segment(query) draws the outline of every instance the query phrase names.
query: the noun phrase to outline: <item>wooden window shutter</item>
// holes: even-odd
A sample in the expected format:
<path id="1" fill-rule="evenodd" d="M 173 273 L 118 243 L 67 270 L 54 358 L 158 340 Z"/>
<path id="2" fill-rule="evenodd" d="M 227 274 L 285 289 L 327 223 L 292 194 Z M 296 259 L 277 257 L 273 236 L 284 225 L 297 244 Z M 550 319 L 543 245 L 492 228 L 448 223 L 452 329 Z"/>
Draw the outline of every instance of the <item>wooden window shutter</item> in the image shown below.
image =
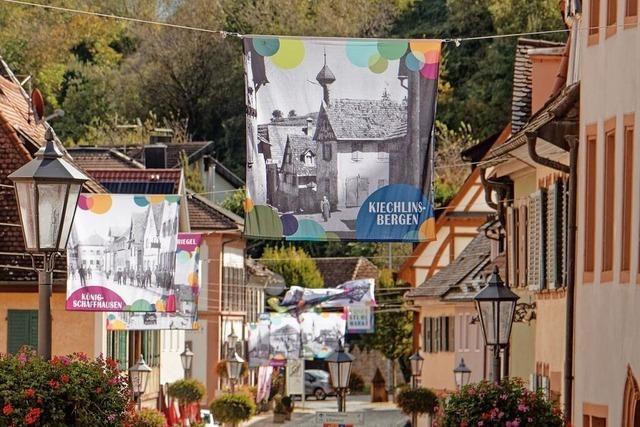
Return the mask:
<path id="1" fill-rule="evenodd" d="M 430 318 L 425 318 L 426 344 L 426 350 L 429 354 L 433 352 L 433 341 L 432 336 L 433 338 L 432 329 L 432 318 L 428 317 Z"/>
<path id="2" fill-rule="evenodd" d="M 428 318 L 424 317 L 422 319 L 422 347 L 423 351 L 427 352 L 428 351 L 427 344 L 427 328 Z"/>
<path id="3" fill-rule="evenodd" d="M 8 310 L 7 315 L 7 326 L 8 330 L 7 341 L 7 352 L 14 354 L 18 352 L 22 346 L 29 346 L 37 350 L 37 324 L 38 312 L 35 310 Z"/>
<path id="4" fill-rule="evenodd" d="M 455 351 L 455 316 L 449 316 L 448 319 L 448 338 L 447 342 L 448 344 L 447 351 L 451 352 Z"/>
<path id="5" fill-rule="evenodd" d="M 437 353 L 438 352 L 440 351 L 440 318 L 434 318 L 432 319 L 433 327 L 433 338 L 434 342 L 433 347 L 433 352 Z"/>
<path id="6" fill-rule="evenodd" d="M 550 186 L 547 193 L 546 216 L 546 254 L 545 258 L 546 264 L 546 281 L 548 289 L 555 289 L 561 287 L 561 267 L 562 265 L 561 258 L 562 224 L 562 181 L 558 180 Z"/>
<path id="7" fill-rule="evenodd" d="M 562 239 L 560 247 L 561 247 L 561 256 L 560 258 L 562 263 L 561 268 L 561 280 L 562 286 L 566 286 L 568 274 L 568 261 L 567 257 L 569 233 L 569 211 L 569 193 L 568 178 L 563 179 L 562 196 Z"/>
<path id="8" fill-rule="evenodd" d="M 440 317 L 440 333 L 441 351 L 445 351 L 444 352 L 448 351 L 448 317 Z"/>
<path id="9" fill-rule="evenodd" d="M 518 260 L 517 264 L 518 270 L 518 278 L 517 282 L 519 287 L 525 287 L 527 283 L 527 266 L 528 261 L 527 252 L 528 248 L 527 229 L 528 225 L 527 206 L 524 202 L 519 206 L 517 219 L 518 223 Z"/>
<path id="10" fill-rule="evenodd" d="M 506 254 L 508 261 L 508 270 L 507 275 L 509 284 L 513 286 L 517 283 L 517 239 L 518 238 L 517 233 L 516 222 L 517 210 L 512 207 L 514 206 L 508 206 L 506 210 L 506 224 L 507 246 Z"/>
<path id="11" fill-rule="evenodd" d="M 528 272 L 527 277 L 528 287 L 533 290 L 539 290 L 544 289 L 545 273 L 545 261 L 544 257 L 545 245 L 545 211 L 544 200 L 545 192 L 542 188 L 529 196 L 528 219 L 528 225 L 527 229 L 529 238 L 528 245 Z"/>

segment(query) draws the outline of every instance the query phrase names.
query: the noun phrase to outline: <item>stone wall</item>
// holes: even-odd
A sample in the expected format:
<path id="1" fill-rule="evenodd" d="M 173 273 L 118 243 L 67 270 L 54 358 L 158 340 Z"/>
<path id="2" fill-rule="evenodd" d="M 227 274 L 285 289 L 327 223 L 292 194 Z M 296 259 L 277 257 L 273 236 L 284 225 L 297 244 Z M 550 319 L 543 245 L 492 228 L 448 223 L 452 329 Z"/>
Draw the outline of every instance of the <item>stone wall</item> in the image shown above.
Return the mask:
<path id="1" fill-rule="evenodd" d="M 387 389 L 390 384 L 387 359 L 377 350 L 368 351 L 366 350 L 361 350 L 359 347 L 355 346 L 349 349 L 349 352 L 355 359 L 354 363 L 352 367 L 352 372 L 361 375 L 364 380 L 365 385 L 370 385 L 377 369 L 379 368 L 385 378 Z M 400 363 L 396 363 L 395 372 L 396 370 L 396 386 L 405 383 L 399 364 Z"/>

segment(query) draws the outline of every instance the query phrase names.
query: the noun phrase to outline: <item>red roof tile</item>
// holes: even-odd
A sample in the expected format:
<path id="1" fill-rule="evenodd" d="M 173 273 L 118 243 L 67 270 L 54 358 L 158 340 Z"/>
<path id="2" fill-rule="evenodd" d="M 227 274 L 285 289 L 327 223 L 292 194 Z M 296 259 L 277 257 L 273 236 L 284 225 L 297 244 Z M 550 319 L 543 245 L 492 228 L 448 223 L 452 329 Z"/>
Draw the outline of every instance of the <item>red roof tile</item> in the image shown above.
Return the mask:
<path id="1" fill-rule="evenodd" d="M 239 230 L 243 222 L 241 218 L 230 212 L 214 204 L 208 200 L 193 193 L 189 192 L 187 200 L 188 206 L 190 228 L 195 231 L 202 230 Z"/>

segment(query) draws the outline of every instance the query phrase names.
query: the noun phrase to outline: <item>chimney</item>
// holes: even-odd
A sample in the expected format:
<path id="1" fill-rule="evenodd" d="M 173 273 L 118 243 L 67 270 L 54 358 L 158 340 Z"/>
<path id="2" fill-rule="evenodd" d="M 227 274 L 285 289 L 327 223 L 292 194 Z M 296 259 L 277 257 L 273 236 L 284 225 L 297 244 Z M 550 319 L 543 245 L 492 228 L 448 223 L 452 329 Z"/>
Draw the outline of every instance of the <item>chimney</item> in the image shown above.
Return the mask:
<path id="1" fill-rule="evenodd" d="M 303 129 L 304 134 L 312 137 L 314 129 L 313 126 L 313 119 L 310 117 L 309 116 L 306 120 L 306 125 Z"/>
<path id="2" fill-rule="evenodd" d="M 164 169 L 168 167 L 167 162 L 167 144 L 172 143 L 173 131 L 170 129 L 154 129 L 149 138 L 149 144 L 144 147 L 143 154 L 143 161 L 146 168 L 155 168 Z"/>

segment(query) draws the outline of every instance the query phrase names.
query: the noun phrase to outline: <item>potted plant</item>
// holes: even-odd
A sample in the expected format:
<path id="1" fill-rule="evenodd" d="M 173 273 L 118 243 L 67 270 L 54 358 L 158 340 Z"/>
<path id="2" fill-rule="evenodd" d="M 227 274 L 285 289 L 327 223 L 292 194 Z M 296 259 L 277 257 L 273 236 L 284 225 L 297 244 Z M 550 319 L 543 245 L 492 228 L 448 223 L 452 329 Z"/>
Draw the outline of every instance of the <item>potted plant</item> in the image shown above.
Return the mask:
<path id="1" fill-rule="evenodd" d="M 284 396 L 281 401 L 285 409 L 286 413 L 286 420 L 291 420 L 293 409 L 294 411 L 294 406 L 293 399 L 289 396 Z"/>
<path id="2" fill-rule="evenodd" d="M 287 411 L 285 406 L 283 402 L 283 397 L 278 394 L 274 396 L 274 407 L 273 414 L 274 412 L 273 423 L 283 423 L 286 421 Z"/>
<path id="3" fill-rule="evenodd" d="M 438 406 L 438 398 L 436 394 L 427 388 L 419 387 L 413 389 L 406 386 L 398 388 L 396 399 L 396 403 L 403 413 L 410 415 L 434 414 Z"/>
<path id="4" fill-rule="evenodd" d="M 203 384 L 194 379 L 181 379 L 169 385 L 167 392 L 170 397 L 177 399 L 181 407 L 181 414 L 191 414 L 191 411 L 187 410 L 189 406 L 200 401 L 205 396 L 205 388 Z M 194 421 L 191 416 L 189 418 L 190 423 Z"/>
<path id="5" fill-rule="evenodd" d="M 541 426 L 552 427 L 561 427 L 566 424 L 557 402 L 551 402 L 546 399 L 541 391 L 533 392 L 528 390 L 520 379 L 504 379 L 498 384 L 485 381 L 465 386 L 459 391 L 450 396 L 443 409 L 438 415 L 437 425 L 443 427 L 473 426 L 482 425 L 488 426 L 499 425 L 525 427 Z"/>
<path id="6" fill-rule="evenodd" d="M 148 408 L 144 408 L 136 413 L 131 424 L 132 427 L 163 427 L 167 425 L 167 421 L 164 415 L 159 411 L 155 409 Z"/>
<path id="7" fill-rule="evenodd" d="M 218 398 L 212 402 L 210 409 L 215 419 L 223 423 L 227 423 L 233 427 L 236 427 L 240 422 L 249 420 L 256 410 L 256 407 L 252 399 L 243 393 L 238 393 L 234 394 L 226 394 Z"/>

